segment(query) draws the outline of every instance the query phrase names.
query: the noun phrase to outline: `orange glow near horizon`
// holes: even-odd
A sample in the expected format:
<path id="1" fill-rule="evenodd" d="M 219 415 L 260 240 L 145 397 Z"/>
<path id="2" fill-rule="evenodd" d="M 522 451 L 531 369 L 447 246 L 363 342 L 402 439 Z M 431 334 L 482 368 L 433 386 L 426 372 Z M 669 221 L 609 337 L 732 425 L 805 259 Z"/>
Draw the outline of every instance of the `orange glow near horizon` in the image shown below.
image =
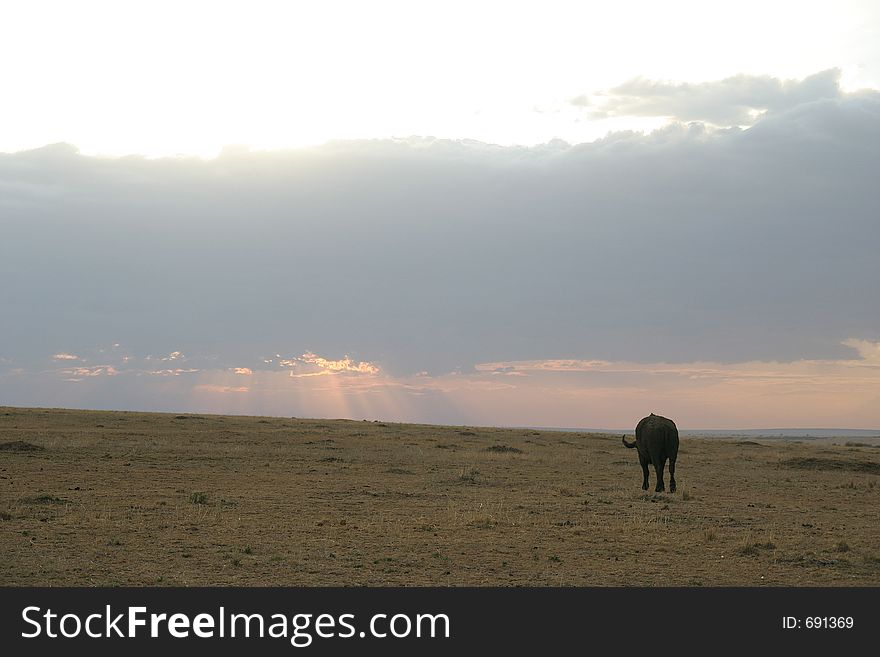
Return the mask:
<path id="1" fill-rule="evenodd" d="M 478 363 L 472 372 L 430 376 L 424 373 L 400 377 L 392 376 L 373 363 L 345 358 L 333 360 L 308 352 L 301 357 L 269 359 L 273 370 L 238 367 L 218 369 L 181 368 L 132 370 L 110 364 L 70 367 L 69 361 L 51 372 L 81 401 L 112 377 L 115 390 L 131 386 L 146 398 L 153 392 L 176 390 L 192 411 L 312 417 L 367 419 L 423 423 L 606 428 L 627 428 L 649 411 L 673 417 L 682 428 L 737 429 L 786 427 L 880 429 L 880 343 L 862 340 L 846 340 L 858 356 L 850 359 L 779 362 L 754 361 L 739 363 L 652 363 L 566 359 Z"/>
<path id="2" fill-rule="evenodd" d="M 880 427 L 880 363 L 874 343 L 862 343 L 859 350 L 863 358 L 847 360 L 807 360 L 785 363 L 760 361 L 732 364 L 701 362 L 681 364 L 567 360 L 529 361 L 478 364 L 474 373 L 392 378 L 379 371 L 324 370 L 291 378 L 283 372 L 261 372 L 248 395 L 261 399 L 259 407 L 271 412 L 312 416 L 399 421 L 432 422 L 447 414 L 457 417 L 442 421 L 465 424 L 613 428 L 627 428 L 640 416 L 653 411 L 674 417 L 682 427 L 732 429 L 787 427 L 824 427 L 863 428 Z M 211 408 L 222 411 L 222 403 Z"/>

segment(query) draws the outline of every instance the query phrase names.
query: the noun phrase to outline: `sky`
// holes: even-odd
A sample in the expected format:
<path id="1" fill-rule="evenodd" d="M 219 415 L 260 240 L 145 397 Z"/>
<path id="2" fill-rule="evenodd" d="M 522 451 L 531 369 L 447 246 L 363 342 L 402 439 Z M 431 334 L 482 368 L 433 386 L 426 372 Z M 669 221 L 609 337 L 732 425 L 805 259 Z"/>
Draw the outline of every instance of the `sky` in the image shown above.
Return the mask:
<path id="1" fill-rule="evenodd" d="M 455 424 L 618 428 L 630 430 L 649 411 L 673 417 L 682 428 L 836 427 L 880 428 L 879 200 L 875 183 L 880 161 L 880 12 L 874 2 L 743 2 L 723 11 L 703 3 L 443 2 L 55 3 L 38 1 L 0 8 L 1 113 L 0 152 L 0 404 L 332 417 Z"/>

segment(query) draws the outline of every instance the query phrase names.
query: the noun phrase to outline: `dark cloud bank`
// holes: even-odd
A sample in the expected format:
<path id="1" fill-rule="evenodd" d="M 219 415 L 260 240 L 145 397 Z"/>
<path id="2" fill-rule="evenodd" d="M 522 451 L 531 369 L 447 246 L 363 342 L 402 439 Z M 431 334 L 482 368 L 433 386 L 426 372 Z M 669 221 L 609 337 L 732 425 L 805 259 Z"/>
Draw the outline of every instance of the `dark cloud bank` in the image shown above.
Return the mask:
<path id="1" fill-rule="evenodd" d="M 595 358 L 650 362 L 669 361 L 823 358 L 851 353 L 839 341 L 850 337 L 879 338 L 880 226 L 880 93 L 864 93 L 791 104 L 769 113 L 749 129 L 709 130 L 699 124 L 677 124 L 649 135 L 625 133 L 575 147 L 556 142 L 533 148 L 501 148 L 480 143 L 419 139 L 335 143 L 309 150 L 257 154 L 231 148 L 215 160 L 85 157 L 67 144 L 0 156 L 0 369 L 39 370 L 56 353 L 76 354 L 116 343 L 138 357 L 179 351 L 222 367 L 258 367 L 262 357 L 311 351 L 329 358 L 352 357 L 378 363 L 389 373 L 446 372 L 480 362 L 551 358 Z"/>

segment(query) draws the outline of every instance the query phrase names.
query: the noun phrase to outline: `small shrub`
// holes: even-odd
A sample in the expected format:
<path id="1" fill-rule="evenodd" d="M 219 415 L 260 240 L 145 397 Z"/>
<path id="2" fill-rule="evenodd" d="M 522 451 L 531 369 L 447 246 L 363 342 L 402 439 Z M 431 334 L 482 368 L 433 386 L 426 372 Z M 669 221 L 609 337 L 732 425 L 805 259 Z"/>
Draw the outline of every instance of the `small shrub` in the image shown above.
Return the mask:
<path id="1" fill-rule="evenodd" d="M 459 476 L 459 480 L 465 483 L 477 483 L 477 479 L 480 473 L 479 469 L 473 468 L 465 468 Z"/>
<path id="2" fill-rule="evenodd" d="M 65 504 L 67 500 L 48 494 L 44 494 L 31 499 L 32 500 L 27 500 L 35 504 Z"/>
<path id="3" fill-rule="evenodd" d="M 835 551 L 840 552 L 848 552 L 850 549 L 850 547 L 846 541 L 841 540 L 836 543 L 835 547 Z"/>
<path id="4" fill-rule="evenodd" d="M 15 441 L 0 443 L 0 451 L 24 452 L 43 451 L 44 447 L 23 441 L 19 440 Z"/>
<path id="5" fill-rule="evenodd" d="M 198 491 L 190 493 L 189 499 L 190 503 L 202 505 L 207 504 L 208 500 L 208 497 L 206 493 Z"/>
<path id="6" fill-rule="evenodd" d="M 714 541 L 716 537 L 716 530 L 712 527 L 706 527 L 703 531 L 703 536 L 706 541 Z"/>
<path id="7" fill-rule="evenodd" d="M 757 556 L 759 553 L 756 546 L 749 544 L 741 546 L 739 550 L 739 554 L 743 556 Z"/>
<path id="8" fill-rule="evenodd" d="M 475 520 L 468 524 L 471 526 L 480 529 L 493 529 L 496 525 L 492 520 L 488 519 L 484 519 L 482 520 Z"/>
<path id="9" fill-rule="evenodd" d="M 756 541 L 748 539 L 739 547 L 739 554 L 746 556 L 756 556 L 759 554 L 759 550 L 772 550 L 776 548 L 776 546 L 772 539 L 772 536 L 768 536 L 765 541 Z"/>
<path id="10" fill-rule="evenodd" d="M 499 453 L 515 453 L 519 454 L 523 453 L 521 449 L 504 445 L 493 445 L 489 447 L 484 450 L 488 452 Z"/>

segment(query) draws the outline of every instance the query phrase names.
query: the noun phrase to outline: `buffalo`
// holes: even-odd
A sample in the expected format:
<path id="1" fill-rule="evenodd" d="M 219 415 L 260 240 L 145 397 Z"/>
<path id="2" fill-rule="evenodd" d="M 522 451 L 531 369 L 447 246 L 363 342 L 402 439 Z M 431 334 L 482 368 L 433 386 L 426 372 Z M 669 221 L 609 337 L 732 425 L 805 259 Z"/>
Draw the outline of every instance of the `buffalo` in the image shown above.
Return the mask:
<path id="1" fill-rule="evenodd" d="M 625 436 L 621 437 L 626 448 L 638 448 L 639 461 L 643 471 L 643 490 L 648 490 L 649 480 L 648 464 L 653 464 L 657 479 L 655 492 L 665 491 L 664 480 L 664 470 L 667 459 L 669 460 L 670 482 L 670 492 L 675 492 L 676 488 L 675 473 L 675 466 L 679 445 L 679 437 L 677 428 L 673 421 L 667 418 L 652 414 L 640 420 L 635 429 L 635 441 L 631 443 L 627 442 Z"/>

